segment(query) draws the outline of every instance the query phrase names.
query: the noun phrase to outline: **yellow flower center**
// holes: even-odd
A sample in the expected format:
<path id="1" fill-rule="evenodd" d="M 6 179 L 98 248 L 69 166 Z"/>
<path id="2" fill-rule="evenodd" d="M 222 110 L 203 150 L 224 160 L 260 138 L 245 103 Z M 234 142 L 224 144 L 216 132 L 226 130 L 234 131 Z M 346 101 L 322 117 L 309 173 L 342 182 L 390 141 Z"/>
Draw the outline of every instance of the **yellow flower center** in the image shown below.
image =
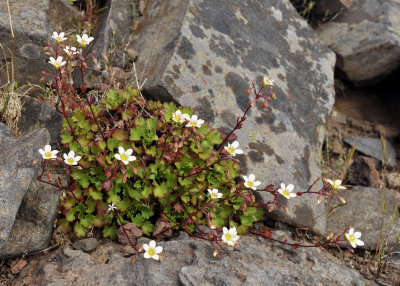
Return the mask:
<path id="1" fill-rule="evenodd" d="M 232 147 L 228 147 L 227 150 L 228 153 L 230 154 L 234 153 L 234 148 Z"/>
<path id="2" fill-rule="evenodd" d="M 181 116 L 177 115 L 174 116 L 174 121 L 179 122 L 181 121 Z"/>
<path id="3" fill-rule="evenodd" d="M 232 240 L 231 239 L 231 235 L 228 233 L 226 234 L 225 235 L 225 239 L 228 241 Z"/>
<path id="4" fill-rule="evenodd" d="M 355 239 L 354 235 L 348 235 L 348 239 L 350 242 L 354 242 L 355 240 Z"/>
<path id="5" fill-rule="evenodd" d="M 53 157 L 52 156 L 51 152 L 45 152 L 44 155 L 44 157 L 49 158 Z"/>
<path id="6" fill-rule="evenodd" d="M 216 193 L 211 193 L 211 195 L 213 198 L 217 198 L 218 196 L 218 194 Z"/>
<path id="7" fill-rule="evenodd" d="M 73 158 L 68 158 L 67 162 L 70 164 L 74 164 L 75 162 Z"/>
<path id="8" fill-rule="evenodd" d="M 283 195 L 285 196 L 289 196 L 290 194 L 290 192 L 286 189 L 283 190 Z"/>
<path id="9" fill-rule="evenodd" d="M 249 181 L 248 180 L 247 184 L 249 187 L 253 187 L 253 182 Z"/>
<path id="10" fill-rule="evenodd" d="M 155 249 L 151 248 L 148 249 L 148 253 L 150 256 L 154 256 L 155 254 Z"/>
<path id="11" fill-rule="evenodd" d="M 120 155 L 121 160 L 123 161 L 127 161 L 128 160 L 128 156 L 125 154 L 121 154 L 123 155 Z"/>
<path id="12" fill-rule="evenodd" d="M 190 125 L 193 127 L 197 126 L 197 122 L 193 121 L 192 122 L 191 120 Z"/>

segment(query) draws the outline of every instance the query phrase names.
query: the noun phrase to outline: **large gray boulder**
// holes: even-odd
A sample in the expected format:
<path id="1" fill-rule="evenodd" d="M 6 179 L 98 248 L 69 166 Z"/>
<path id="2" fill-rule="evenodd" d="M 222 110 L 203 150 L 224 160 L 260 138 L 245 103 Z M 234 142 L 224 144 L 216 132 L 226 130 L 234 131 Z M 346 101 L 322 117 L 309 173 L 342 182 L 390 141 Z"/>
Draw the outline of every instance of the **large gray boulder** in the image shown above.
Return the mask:
<path id="1" fill-rule="evenodd" d="M 15 38 L 15 58 L 14 62 L 15 72 L 15 80 L 21 85 L 28 82 L 37 83 L 42 76 L 41 71 L 52 71 L 53 67 L 48 62 L 48 58 L 43 51 L 43 49 L 51 39 L 51 34 L 55 31 L 59 32 L 68 30 L 78 25 L 78 22 L 82 20 L 82 15 L 63 0 L 44 0 L 40 1 L 34 0 L 9 0 L 13 31 Z M 11 61 L 12 41 L 12 36 L 11 32 L 7 6 L 7 1 L 0 1 L 0 37 L 6 56 L 9 66 Z M 8 77 L 4 65 L 0 70 L 0 83 L 5 84 Z"/>
<path id="2" fill-rule="evenodd" d="M 22 105 L 21 117 L 18 123 L 18 129 L 24 134 L 36 129 L 41 128 L 45 128 L 49 131 L 50 135 L 50 143 L 57 143 L 61 141 L 60 134 L 61 133 L 63 117 L 61 113 L 54 109 L 44 102 L 32 97 L 23 97 L 21 101 L 22 101 L 23 107 Z"/>
<path id="3" fill-rule="evenodd" d="M 338 56 L 337 66 L 344 76 L 357 86 L 370 85 L 383 78 L 399 67 L 400 53 L 400 1 L 372 0 L 354 0 L 349 9 L 343 11 L 331 22 L 322 25 L 316 30 L 322 41 L 328 45 Z M 330 0 L 326 0 L 323 2 L 333 2 Z"/>
<path id="4" fill-rule="evenodd" d="M 365 244 L 363 248 L 370 250 L 376 249 L 382 227 L 383 227 L 383 239 L 387 241 L 387 250 L 391 248 L 394 251 L 400 251 L 400 245 L 397 241 L 400 234 L 400 221 L 398 218 L 398 209 L 395 211 L 398 207 L 400 202 L 400 196 L 393 190 L 378 189 L 370 187 L 364 187 L 358 186 L 351 189 L 342 191 L 340 194 L 346 201 L 346 205 L 339 208 L 327 218 L 327 230 L 338 232 L 343 231 L 346 227 L 351 226 L 357 231 L 361 231 L 362 235 L 361 239 Z M 382 198 L 386 206 L 383 219 L 384 226 L 381 225 L 382 219 Z M 392 217 L 395 212 L 395 218 L 392 229 L 389 228 L 392 222 Z"/>
<path id="5" fill-rule="evenodd" d="M 130 259 L 132 255 L 121 250 L 119 245 L 104 244 L 105 251 L 101 245 L 91 255 L 65 246 L 52 254 L 48 254 L 40 260 L 33 262 L 21 272 L 19 278 L 14 281 L 17 285 L 95 285 L 99 286 L 108 285 L 161 285 L 165 286 L 180 285 L 188 286 L 195 285 L 219 285 L 223 286 L 234 285 L 314 285 L 376 285 L 372 282 L 368 282 L 355 270 L 348 267 L 341 261 L 320 249 L 301 249 L 294 250 L 289 247 L 251 236 L 244 236 L 239 239 L 239 244 L 234 250 L 227 248 L 220 260 L 215 259 L 212 254 L 213 250 L 210 244 L 202 240 L 191 238 L 181 235 L 178 240 L 156 243 L 164 248 L 161 263 L 151 259 L 144 259 L 143 254 L 139 254 L 137 262 L 132 263 Z M 139 244 L 148 243 L 148 239 L 140 239 Z M 97 254 L 102 253 L 101 260 Z"/>
<path id="6" fill-rule="evenodd" d="M 239 143 L 245 151 L 245 155 L 238 156 L 242 164 L 242 175 L 253 173 L 263 186 L 270 184 L 293 183 L 296 191 L 304 191 L 321 174 L 319 166 L 321 146 L 327 118 L 334 102 L 333 75 L 335 56 L 317 37 L 315 33 L 297 13 L 288 0 L 254 0 L 250 1 L 234 0 L 219 1 L 209 0 L 175 0 L 171 1 L 149 0 L 144 10 L 144 19 L 137 27 L 131 39 L 131 47 L 138 52 L 137 67 L 139 81 L 147 79 L 144 89 L 144 93 L 158 99 L 175 101 L 182 105 L 193 107 L 198 115 L 212 126 L 229 132 L 252 99 L 244 93 L 255 79 L 260 85 L 264 74 L 276 80 L 274 90 L 278 98 L 272 102 L 267 110 L 262 109 L 262 102 L 253 109 L 243 127 L 237 134 Z M 284 202 L 290 207 L 287 213 L 280 211 L 274 214 L 281 219 L 299 226 L 305 226 L 318 233 L 325 233 L 324 204 L 316 205 L 316 196 L 304 196 Z M 260 193 L 261 200 L 265 203 L 271 197 Z"/>
<path id="7" fill-rule="evenodd" d="M 24 197 L 20 206 L 14 223 L 11 229 L 8 240 L 2 250 L 0 250 L 0 255 L 8 257 L 17 256 L 42 250 L 48 247 L 53 231 L 54 222 L 59 208 L 61 191 L 56 192 L 56 187 L 39 181 L 34 178 L 27 192 Z M 65 184 L 66 180 L 65 175 L 61 175 Z M 53 174 L 55 179 L 60 175 Z"/>
<path id="8" fill-rule="evenodd" d="M 33 161 L 40 156 L 38 149 L 44 147 L 50 141 L 50 136 L 47 130 L 43 129 L 39 129 L 28 134 L 17 140 L 4 144 L 0 144 L 0 233 L 0 258 L 2 255 L 4 246 L 8 241 L 10 232 L 16 218 L 17 213 L 23 199 L 32 182 L 37 174 L 40 167 L 40 163 L 35 165 Z"/>

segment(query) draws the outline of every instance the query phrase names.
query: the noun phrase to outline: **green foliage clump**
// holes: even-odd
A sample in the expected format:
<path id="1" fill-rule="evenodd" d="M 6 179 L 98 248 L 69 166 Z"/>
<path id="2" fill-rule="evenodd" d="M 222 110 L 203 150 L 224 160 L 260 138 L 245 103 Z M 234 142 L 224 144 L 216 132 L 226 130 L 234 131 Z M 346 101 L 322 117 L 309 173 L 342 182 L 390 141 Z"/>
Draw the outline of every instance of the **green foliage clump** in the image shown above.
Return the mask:
<path id="1" fill-rule="evenodd" d="M 103 228 L 103 236 L 116 239 L 116 231 L 119 225 L 133 222 L 148 236 L 152 235 L 155 222 L 161 217 L 170 224 L 172 229 L 179 229 L 191 233 L 198 230 L 197 226 L 202 224 L 212 226 L 221 227 L 229 225 L 237 228 L 239 233 L 244 233 L 253 223 L 261 218 L 263 211 L 257 207 L 253 193 L 235 180 L 239 177 L 239 161 L 227 157 L 226 153 L 218 150 L 223 141 L 219 132 L 205 124 L 200 127 L 186 127 L 186 122 L 174 122 L 171 115 L 178 110 L 192 117 L 194 111 L 189 108 L 179 108 L 172 103 L 146 102 L 137 89 L 128 89 L 123 91 L 109 90 L 98 104 L 78 104 L 64 121 L 62 136 L 62 143 L 82 158 L 79 162 L 79 167 L 72 167 L 70 173 L 70 186 L 62 200 L 62 213 L 64 217 L 59 220 L 59 226 L 66 232 L 73 230 L 77 236 L 82 237 L 93 227 Z M 119 152 L 117 148 L 132 149 L 136 160 L 125 164 L 113 156 Z M 207 189 L 217 189 L 223 196 L 218 199 L 211 198 Z M 109 211 L 109 204 L 114 204 L 117 210 Z"/>

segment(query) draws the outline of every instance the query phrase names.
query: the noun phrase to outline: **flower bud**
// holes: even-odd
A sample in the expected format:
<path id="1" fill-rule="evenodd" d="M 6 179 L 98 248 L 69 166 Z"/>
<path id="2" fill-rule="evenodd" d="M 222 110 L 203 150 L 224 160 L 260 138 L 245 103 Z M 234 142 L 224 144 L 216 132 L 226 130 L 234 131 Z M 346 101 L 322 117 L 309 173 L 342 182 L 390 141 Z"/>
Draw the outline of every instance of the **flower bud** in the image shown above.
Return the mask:
<path id="1" fill-rule="evenodd" d="M 345 203 L 345 199 L 343 197 L 339 196 L 337 196 L 338 201 L 343 204 Z"/>
<path id="2" fill-rule="evenodd" d="M 45 81 L 45 77 L 41 77 L 40 79 L 41 80 L 39 81 L 43 83 Z"/>
<path id="3" fill-rule="evenodd" d="M 49 52 L 44 53 L 47 55 L 45 56 L 50 56 L 52 54 Z"/>
<path id="4" fill-rule="evenodd" d="M 250 95 L 251 94 L 251 90 L 249 89 L 248 90 L 247 89 L 245 93 L 247 94 L 245 95 Z"/>
<path id="5" fill-rule="evenodd" d="M 49 47 L 47 46 L 42 49 L 45 51 L 49 50 Z"/>
<path id="6" fill-rule="evenodd" d="M 268 211 L 271 212 L 274 210 L 275 206 L 274 205 L 271 205 L 268 207 Z"/>
<path id="7" fill-rule="evenodd" d="M 326 239 L 329 240 L 330 240 L 334 237 L 335 233 L 333 232 L 329 234 Z"/>
<path id="8" fill-rule="evenodd" d="M 87 63 L 85 62 L 82 63 L 82 68 L 85 69 L 87 69 Z"/>
<path id="9" fill-rule="evenodd" d="M 214 235 L 211 233 L 208 234 L 208 239 L 213 239 Z"/>
<path id="10" fill-rule="evenodd" d="M 317 203 L 320 204 L 322 200 L 322 194 L 320 194 L 317 199 Z"/>
<path id="11" fill-rule="evenodd" d="M 213 254 L 214 257 L 216 257 L 219 253 L 217 249 L 214 249 Z"/>
<path id="12" fill-rule="evenodd" d="M 277 98 L 275 93 L 271 93 L 273 92 L 270 93 L 272 98 L 275 100 Z"/>
<path id="13" fill-rule="evenodd" d="M 255 100 L 254 102 L 253 100 L 250 105 L 252 106 L 250 107 L 254 107 L 256 104 Z"/>
<path id="14" fill-rule="evenodd" d="M 266 109 L 268 107 L 267 102 L 264 102 L 263 104 L 263 108 Z"/>

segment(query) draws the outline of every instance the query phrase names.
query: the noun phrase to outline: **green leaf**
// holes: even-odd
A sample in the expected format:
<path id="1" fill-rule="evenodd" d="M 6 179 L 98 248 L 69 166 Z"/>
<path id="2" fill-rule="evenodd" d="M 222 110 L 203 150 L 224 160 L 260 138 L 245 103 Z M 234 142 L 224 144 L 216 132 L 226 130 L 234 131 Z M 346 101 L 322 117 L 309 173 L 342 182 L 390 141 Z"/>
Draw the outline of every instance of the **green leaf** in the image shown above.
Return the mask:
<path id="1" fill-rule="evenodd" d="M 154 196 L 160 198 L 166 196 L 166 195 L 168 192 L 168 188 L 166 184 L 164 183 L 162 183 L 162 184 L 155 187 L 154 192 Z"/>
<path id="2" fill-rule="evenodd" d="M 101 191 L 95 191 L 91 188 L 89 191 L 89 195 L 94 199 L 92 200 L 99 201 L 97 200 L 102 200 L 102 198 L 103 196 Z"/>
<path id="3" fill-rule="evenodd" d="M 87 231 L 87 230 L 82 224 L 78 222 L 78 223 L 75 224 L 74 228 L 75 234 L 79 237 L 84 237 L 86 235 Z"/>
<path id="4" fill-rule="evenodd" d="M 109 197 L 108 202 L 111 203 L 118 204 L 121 200 L 120 196 L 117 194 L 115 189 L 114 188 L 109 191 Z"/>
<path id="5" fill-rule="evenodd" d="M 93 213 L 96 207 L 96 203 L 93 199 L 89 198 L 88 197 L 85 201 L 85 206 L 86 204 L 87 208 L 86 212 L 90 214 L 91 213 Z"/>
<path id="6" fill-rule="evenodd" d="M 136 199 L 138 201 L 142 199 L 143 197 L 142 193 L 137 189 L 129 188 L 128 191 L 129 196 L 132 198 Z"/>
<path id="7" fill-rule="evenodd" d="M 150 236 L 152 234 L 154 226 L 153 225 L 153 224 L 148 221 L 146 221 L 142 226 L 141 228 L 144 234 L 148 236 Z"/>
<path id="8" fill-rule="evenodd" d="M 85 189 L 89 187 L 91 177 L 90 179 L 90 176 L 87 174 L 85 174 L 80 180 L 80 185 L 83 186 L 81 187 Z"/>
<path id="9" fill-rule="evenodd" d="M 93 220 L 93 222 L 92 222 L 94 226 L 99 227 L 103 227 L 105 224 L 105 217 L 102 215 L 96 215 Z"/>
<path id="10" fill-rule="evenodd" d="M 154 213 L 152 207 L 148 206 L 140 206 L 139 209 L 144 219 L 149 219 L 152 215 L 153 217 Z"/>
<path id="11" fill-rule="evenodd" d="M 130 140 L 133 141 L 137 141 L 141 140 L 141 138 L 145 136 L 145 129 L 142 127 L 135 127 L 137 128 L 132 128 L 130 131 Z"/>
<path id="12" fill-rule="evenodd" d="M 81 224 L 86 228 L 90 228 L 92 225 L 92 221 L 93 223 L 94 216 L 90 214 L 89 214 L 85 216 L 85 218 L 80 220 Z"/>
<path id="13" fill-rule="evenodd" d="M 106 150 L 105 149 L 107 145 L 107 143 L 103 141 L 99 141 L 101 142 L 98 142 L 99 146 L 102 150 Z"/>
<path id="14" fill-rule="evenodd" d="M 74 139 L 72 135 L 69 133 L 66 132 L 61 135 L 61 140 L 63 144 L 67 144 L 71 143 Z"/>
<path id="15" fill-rule="evenodd" d="M 127 132 L 121 129 L 116 130 L 113 134 L 112 137 L 119 141 L 124 141 L 128 139 L 128 134 L 126 133 Z"/>
<path id="16" fill-rule="evenodd" d="M 119 141 L 114 138 L 109 138 L 107 144 L 108 148 L 110 151 L 114 151 L 114 149 L 118 147 L 119 143 Z"/>
<path id="17" fill-rule="evenodd" d="M 70 222 L 74 221 L 75 220 L 75 216 L 76 210 L 75 208 L 72 208 L 67 212 L 66 217 L 67 221 Z"/>
<path id="18" fill-rule="evenodd" d="M 104 238 L 109 238 L 113 240 L 115 240 L 117 238 L 116 229 L 116 225 L 114 224 L 110 226 L 105 226 L 103 230 L 103 234 Z"/>
<path id="19" fill-rule="evenodd" d="M 116 206 L 118 210 L 123 212 L 128 210 L 129 207 L 131 203 L 131 199 L 130 199 L 127 197 L 126 197 L 121 201 L 116 205 Z"/>
<path id="20" fill-rule="evenodd" d="M 219 144 L 223 143 L 222 142 L 222 139 L 220 133 L 216 130 L 212 130 L 212 131 L 208 133 L 207 138 L 210 143 L 214 145 Z"/>
<path id="21" fill-rule="evenodd" d="M 155 117 L 151 118 L 146 120 L 146 125 L 148 130 L 155 131 L 158 123 L 158 119 Z"/>

